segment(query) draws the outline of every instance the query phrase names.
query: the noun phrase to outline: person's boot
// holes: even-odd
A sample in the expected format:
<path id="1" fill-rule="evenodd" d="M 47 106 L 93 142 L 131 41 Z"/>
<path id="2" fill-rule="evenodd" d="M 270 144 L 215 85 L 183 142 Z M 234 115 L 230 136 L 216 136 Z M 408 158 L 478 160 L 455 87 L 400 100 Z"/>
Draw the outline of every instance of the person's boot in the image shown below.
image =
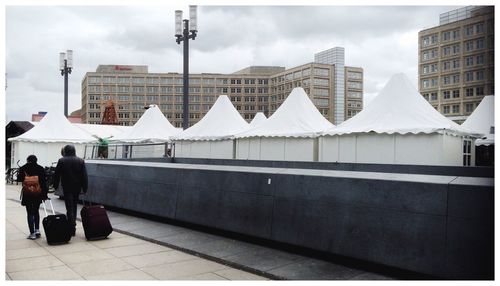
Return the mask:
<path id="1" fill-rule="evenodd" d="M 35 229 L 34 235 L 35 233 L 36 238 L 40 238 L 41 237 L 41 233 L 40 233 L 39 229 Z"/>

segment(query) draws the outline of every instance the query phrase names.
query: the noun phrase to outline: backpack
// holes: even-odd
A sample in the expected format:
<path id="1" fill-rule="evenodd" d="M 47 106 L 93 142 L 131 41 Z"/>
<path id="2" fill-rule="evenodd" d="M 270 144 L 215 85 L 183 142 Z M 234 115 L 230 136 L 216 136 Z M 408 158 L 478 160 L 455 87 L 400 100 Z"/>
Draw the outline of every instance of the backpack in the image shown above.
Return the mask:
<path id="1" fill-rule="evenodd" d="M 25 177 L 22 186 L 23 191 L 22 194 L 24 196 L 32 196 L 41 194 L 41 187 L 39 183 L 38 176 L 30 176 L 26 173 L 25 172 Z"/>

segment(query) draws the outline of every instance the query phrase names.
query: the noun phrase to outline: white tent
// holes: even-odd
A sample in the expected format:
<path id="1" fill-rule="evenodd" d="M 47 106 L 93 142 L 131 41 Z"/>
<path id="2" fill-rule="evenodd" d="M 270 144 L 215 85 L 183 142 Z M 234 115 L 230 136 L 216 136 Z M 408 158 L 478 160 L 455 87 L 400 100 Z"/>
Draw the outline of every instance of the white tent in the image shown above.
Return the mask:
<path id="1" fill-rule="evenodd" d="M 174 127 L 163 114 L 157 105 L 151 105 L 134 125 L 126 131 L 112 138 L 111 141 L 115 142 L 138 143 L 159 143 L 171 141 L 172 137 L 178 134 L 180 130 Z"/>
<path id="2" fill-rule="evenodd" d="M 156 105 L 151 105 L 133 126 L 121 133 L 109 139 L 110 144 L 109 149 L 109 158 L 154 157 L 159 157 L 168 156 L 169 151 L 169 147 L 167 143 L 172 141 L 172 137 L 178 134 L 181 130 L 172 125 Z M 157 144 L 159 143 L 166 143 L 164 144 Z M 133 145 L 132 147 L 127 145 Z"/>
<path id="3" fill-rule="evenodd" d="M 479 146 L 483 145 L 488 146 L 494 143 L 494 95 L 489 96 L 485 96 L 480 103 L 473 112 L 462 125 L 462 127 L 472 130 L 478 133 L 482 133 L 487 136 L 476 140 L 475 145 Z"/>
<path id="4" fill-rule="evenodd" d="M 175 144 L 175 152 L 177 157 L 211 158 L 226 159 L 230 159 L 234 158 L 233 135 L 248 129 L 249 124 L 245 121 L 234 107 L 229 99 L 226 95 L 220 95 L 215 103 L 207 113 L 199 122 L 182 132 L 174 138 Z"/>
<path id="5" fill-rule="evenodd" d="M 249 128 L 254 128 L 258 126 L 267 120 L 266 116 L 262 112 L 257 112 L 252 120 L 249 125 Z"/>
<path id="6" fill-rule="evenodd" d="M 117 136 L 127 131 L 133 127 L 128 126 L 114 125 L 92 124 L 76 123 L 72 124 L 86 132 L 90 135 L 94 137 L 105 138 L 112 138 Z"/>
<path id="7" fill-rule="evenodd" d="M 236 159 L 269 160 L 306 161 L 317 161 L 317 149 L 318 141 L 317 136 L 322 132 L 334 126 L 319 112 L 305 92 L 303 88 L 298 87 L 293 89 L 291 93 L 276 111 L 263 123 L 254 128 L 236 135 L 237 147 Z"/>
<path id="8" fill-rule="evenodd" d="M 86 143 L 96 142 L 96 139 L 67 120 L 62 113 L 51 111 L 46 114 L 40 122 L 36 124 L 33 128 L 18 136 L 8 139 L 12 142 L 11 161 L 12 167 L 17 167 L 15 162 L 19 161 L 19 164 L 24 164 L 28 156 L 32 154 L 36 155 L 38 159 L 38 164 L 44 166 L 48 166 L 57 161 L 61 156 L 61 148 L 69 143 L 75 146 L 77 156 L 83 157 Z"/>
<path id="9" fill-rule="evenodd" d="M 464 128 L 440 114 L 421 96 L 404 74 L 396 74 L 389 81 L 376 98 L 363 110 L 352 118 L 325 132 L 325 136 L 320 138 L 320 161 L 335 162 L 404 164 L 437 165 L 461 165 L 465 162 L 473 162 L 474 152 L 463 153 L 463 146 L 471 143 L 478 135 Z"/>

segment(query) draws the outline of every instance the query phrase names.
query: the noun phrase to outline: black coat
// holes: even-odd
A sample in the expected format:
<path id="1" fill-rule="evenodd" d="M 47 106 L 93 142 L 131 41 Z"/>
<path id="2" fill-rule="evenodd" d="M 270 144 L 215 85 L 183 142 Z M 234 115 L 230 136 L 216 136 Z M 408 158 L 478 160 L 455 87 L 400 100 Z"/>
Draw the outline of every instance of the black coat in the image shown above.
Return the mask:
<path id="1" fill-rule="evenodd" d="M 57 164 L 53 179 L 53 184 L 54 188 L 58 188 L 60 181 L 63 188 L 63 193 L 69 193 L 78 194 L 82 192 L 86 193 L 88 185 L 88 181 L 86 169 L 84 160 L 76 156 L 74 148 L 65 148 L 64 153 L 64 157 L 60 158 Z"/>
<path id="2" fill-rule="evenodd" d="M 29 176 L 38 176 L 39 183 L 42 190 L 39 196 L 23 196 L 21 202 L 22 205 L 31 204 L 40 204 L 42 200 L 47 199 L 48 188 L 46 183 L 45 172 L 43 167 L 35 163 L 27 163 L 20 168 L 18 173 L 17 180 L 19 182 L 23 182 L 26 174 Z"/>

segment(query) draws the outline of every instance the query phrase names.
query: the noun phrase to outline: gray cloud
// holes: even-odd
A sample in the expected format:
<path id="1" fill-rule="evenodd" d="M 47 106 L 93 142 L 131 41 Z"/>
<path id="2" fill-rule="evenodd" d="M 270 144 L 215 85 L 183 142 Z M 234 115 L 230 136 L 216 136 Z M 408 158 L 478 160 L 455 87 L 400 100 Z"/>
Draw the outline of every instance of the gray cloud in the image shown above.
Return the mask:
<path id="1" fill-rule="evenodd" d="M 393 73 L 405 72 L 416 85 L 417 69 L 417 37 L 418 31 L 438 24 L 439 13 L 451 10 L 457 7 L 424 6 L 200 6 L 199 11 L 199 34 L 196 40 L 190 43 L 190 71 L 194 73 L 208 72 L 221 73 L 230 73 L 250 65 L 275 65 L 291 67 L 313 61 L 314 53 L 336 46 L 343 46 L 346 50 L 346 65 L 363 67 L 365 74 L 364 92 L 373 98 Z M 81 82 L 86 72 L 95 71 L 98 64 L 137 64 L 148 65 L 150 72 L 182 72 L 182 45 L 175 44 L 174 29 L 174 10 L 180 7 L 126 6 L 6 6 L 6 69 L 9 85 L 6 94 L 6 112 L 8 120 L 29 120 L 31 114 L 47 108 L 62 106 L 63 80 L 58 69 L 58 53 L 73 48 L 75 56 L 75 67 L 70 77 L 70 112 L 81 107 Z"/>

